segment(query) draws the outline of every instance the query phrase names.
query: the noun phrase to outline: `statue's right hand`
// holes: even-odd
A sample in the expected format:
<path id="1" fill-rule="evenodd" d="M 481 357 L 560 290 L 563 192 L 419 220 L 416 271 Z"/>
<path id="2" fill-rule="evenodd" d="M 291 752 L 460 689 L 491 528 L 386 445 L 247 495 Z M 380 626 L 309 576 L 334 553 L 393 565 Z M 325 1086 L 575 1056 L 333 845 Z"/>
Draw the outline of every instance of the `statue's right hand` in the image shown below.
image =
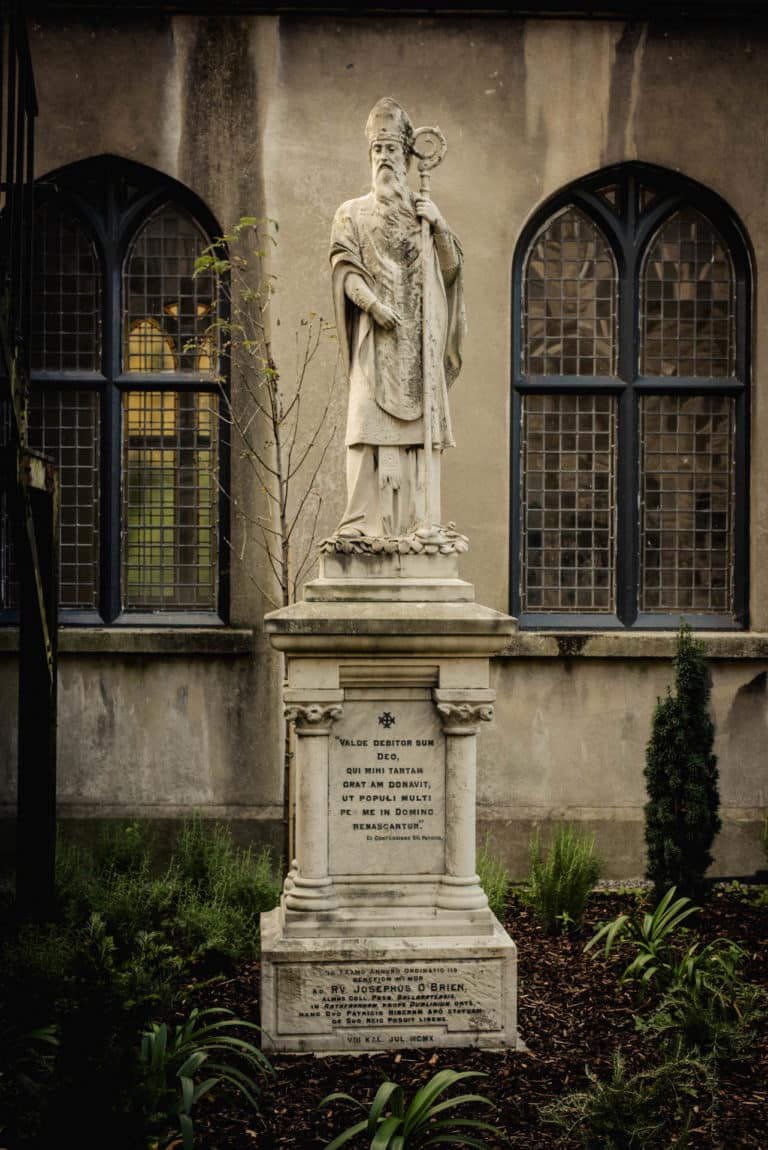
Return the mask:
<path id="1" fill-rule="evenodd" d="M 370 308 L 370 314 L 377 325 L 388 331 L 393 330 L 401 321 L 401 317 L 395 310 L 377 300 Z"/>

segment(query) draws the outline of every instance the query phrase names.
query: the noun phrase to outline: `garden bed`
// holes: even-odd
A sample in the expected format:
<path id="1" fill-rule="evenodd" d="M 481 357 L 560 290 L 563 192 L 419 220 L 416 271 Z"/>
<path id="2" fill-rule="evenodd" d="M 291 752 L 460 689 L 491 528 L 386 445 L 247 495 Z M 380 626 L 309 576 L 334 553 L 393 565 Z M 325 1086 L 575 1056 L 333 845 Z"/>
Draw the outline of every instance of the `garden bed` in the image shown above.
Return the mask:
<path id="1" fill-rule="evenodd" d="M 471 1115 L 494 1122 L 512 1147 L 623 1150 L 768 1149 L 768 1035 L 761 1011 L 768 1001 L 768 901 L 765 888 L 716 885 L 699 916 L 679 925 L 662 942 L 650 990 L 644 997 L 620 975 L 639 951 L 623 944 L 608 956 L 583 950 L 599 924 L 653 908 L 651 891 L 602 883 L 588 895 L 584 922 L 563 934 L 547 935 L 535 918 L 529 893 L 559 890 L 556 882 L 542 883 L 504 899 L 504 873 L 483 851 L 477 856 L 485 887 L 518 947 L 518 1024 L 525 1048 L 507 1053 L 428 1048 L 364 1056 L 276 1056 L 273 1074 L 261 1075 L 258 1043 L 259 998 L 258 913 L 275 905 L 279 892 L 270 856 L 236 848 L 229 829 L 192 820 L 180 830 L 170 860 L 153 868 L 152 827 L 138 823 L 116 828 L 93 850 L 60 844 L 57 867 L 57 910 L 51 923 L 20 922 L 9 896 L 0 902 L 0 1150 L 47 1150 L 70 1143 L 84 1150 L 182 1150 L 181 1129 L 194 1130 L 194 1150 L 319 1150 L 362 1115 L 347 1103 L 319 1104 L 329 1093 L 344 1092 L 368 1105 L 385 1076 L 399 1083 L 407 1099 L 441 1070 L 481 1072 L 467 1086 L 490 1099 L 494 1108 Z M 662 1031 L 646 1029 L 664 984 L 695 1014 Z M 590 1101 L 591 1117 L 569 1115 L 568 1135 L 546 1121 L 541 1109 L 576 1093 Z M 553 926 L 580 921 L 582 902 L 536 902 Z M 262 1102 L 258 1113 L 217 1081 L 231 1069 L 230 1082 L 247 1088 L 254 1074 Z M 674 1043 L 684 1031 L 692 1054 L 680 1059 Z M 618 1049 L 624 1058 L 624 1078 L 611 1084 Z M 700 1022 L 707 1017 L 717 1024 L 704 1043 Z M 700 1050 L 710 1051 L 716 1032 L 719 1058 L 702 1060 Z M 572 846 L 586 866 L 585 844 L 574 841 Z M 731 944 L 703 949 L 715 939 L 733 940 Z M 590 876 L 580 889 L 585 898 L 593 880 Z M 592 1102 L 600 1097 L 599 1123 Z"/>
<path id="2" fill-rule="evenodd" d="M 596 925 L 636 906 L 636 896 L 630 891 L 605 891 L 591 895 L 584 924 L 577 933 L 551 937 L 543 933 L 526 904 L 514 893 L 509 902 L 505 925 L 518 946 L 519 982 L 518 1026 L 527 1050 L 504 1054 L 466 1050 L 422 1050 L 351 1057 L 282 1056 L 275 1059 L 276 1078 L 265 1088 L 261 1117 L 240 1108 L 200 1111 L 195 1122 L 201 1145 L 209 1150 L 321 1147 L 357 1118 L 354 1111 L 337 1103 L 319 1110 L 318 1103 L 329 1093 L 340 1090 L 370 1102 L 384 1074 L 399 1081 L 408 1097 L 439 1069 L 476 1070 L 488 1075 L 471 1086 L 491 1099 L 497 1110 L 487 1116 L 505 1132 L 512 1146 L 522 1150 L 581 1145 L 577 1138 L 559 1144 L 556 1129 L 542 1122 L 539 1107 L 570 1092 L 587 1088 L 586 1065 L 603 1079 L 610 1076 L 613 1052 L 620 1045 L 626 1057 L 628 1070 L 634 1072 L 658 1061 L 658 1041 L 636 1031 L 637 1000 L 631 985 L 618 985 L 623 961 L 582 952 Z M 713 1098 L 704 1091 L 694 1111 L 687 1143 L 690 1150 L 768 1148 L 768 1038 L 764 1024 L 761 1035 L 741 1059 L 720 1066 Z M 721 935 L 739 943 L 748 955 L 742 976 L 768 988 L 768 908 L 747 904 L 745 887 L 718 888 L 705 906 L 696 929 L 705 941 Z M 252 962 L 206 992 L 205 1003 L 225 1005 L 242 1017 L 254 1017 L 258 1008 L 259 966 Z"/>

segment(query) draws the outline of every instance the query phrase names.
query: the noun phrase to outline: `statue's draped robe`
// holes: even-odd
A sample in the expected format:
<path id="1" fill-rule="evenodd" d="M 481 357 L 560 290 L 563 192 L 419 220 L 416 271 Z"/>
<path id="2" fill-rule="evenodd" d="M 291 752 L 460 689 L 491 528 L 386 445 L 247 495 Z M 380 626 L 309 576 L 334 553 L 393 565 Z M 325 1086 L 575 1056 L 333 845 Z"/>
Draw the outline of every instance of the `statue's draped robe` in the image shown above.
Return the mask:
<path id="1" fill-rule="evenodd" d="M 334 218 L 330 252 L 336 323 L 349 383 L 348 417 L 345 442 L 348 449 L 348 506 L 339 529 L 354 528 L 365 534 L 404 534 L 412 530 L 423 509 L 423 452 L 416 450 L 424 445 L 423 330 L 423 274 L 421 222 L 414 212 L 399 217 L 396 227 L 380 223 L 373 194 L 369 194 L 341 205 Z M 427 329 L 429 337 L 426 343 L 432 387 L 433 486 L 439 491 L 439 451 L 454 445 L 447 390 L 460 371 L 464 321 L 461 252 L 454 237 L 448 243 L 456 263 L 446 284 L 435 243 L 430 243 Z M 359 276 L 379 301 L 399 313 L 402 322 L 387 332 L 347 297 L 348 276 Z"/>

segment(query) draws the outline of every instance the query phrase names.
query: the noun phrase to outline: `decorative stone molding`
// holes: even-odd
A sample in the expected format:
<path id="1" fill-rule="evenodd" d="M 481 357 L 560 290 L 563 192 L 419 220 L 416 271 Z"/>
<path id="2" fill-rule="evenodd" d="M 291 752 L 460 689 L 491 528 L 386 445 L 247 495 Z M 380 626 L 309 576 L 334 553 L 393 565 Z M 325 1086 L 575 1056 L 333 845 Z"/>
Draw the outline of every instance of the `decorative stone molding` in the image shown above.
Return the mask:
<path id="1" fill-rule="evenodd" d="M 284 716 L 286 720 L 295 722 L 299 732 L 303 734 L 327 734 L 331 724 L 342 716 L 343 710 L 342 706 L 337 703 L 326 704 L 320 703 L 309 703 L 305 704 L 287 703 L 284 709 Z"/>
<path id="2" fill-rule="evenodd" d="M 488 906 L 488 899 L 481 887 L 478 875 L 473 871 L 470 875 L 456 876 L 447 874 L 442 877 L 435 904 L 444 909 L 468 911 L 469 910 L 482 910 Z"/>
<path id="3" fill-rule="evenodd" d="M 468 734 L 475 732 L 479 726 L 480 722 L 492 722 L 494 712 L 493 703 L 459 703 L 437 702 L 436 708 L 442 719 L 444 730 L 451 733 L 460 733 L 464 732 Z"/>
<path id="4" fill-rule="evenodd" d="M 316 878 L 305 876 L 298 867 L 291 873 L 284 886 L 284 904 L 287 909 L 304 913 L 324 912 L 334 909 L 339 905 L 332 879 L 326 875 Z"/>
<path id="5" fill-rule="evenodd" d="M 469 688 L 434 688 L 432 694 L 436 709 L 442 719 L 444 734 L 476 734 L 481 723 L 493 721 L 496 692 L 489 688 L 471 687 Z"/>
<path id="6" fill-rule="evenodd" d="M 363 535 L 335 535 L 322 540 L 318 546 L 321 553 L 328 554 L 336 553 L 362 555 L 410 554 L 445 555 L 462 553 L 468 551 L 469 539 L 455 530 L 455 524 L 451 522 L 444 526 L 437 526 L 430 528 L 420 528 L 407 536 L 375 537 Z"/>

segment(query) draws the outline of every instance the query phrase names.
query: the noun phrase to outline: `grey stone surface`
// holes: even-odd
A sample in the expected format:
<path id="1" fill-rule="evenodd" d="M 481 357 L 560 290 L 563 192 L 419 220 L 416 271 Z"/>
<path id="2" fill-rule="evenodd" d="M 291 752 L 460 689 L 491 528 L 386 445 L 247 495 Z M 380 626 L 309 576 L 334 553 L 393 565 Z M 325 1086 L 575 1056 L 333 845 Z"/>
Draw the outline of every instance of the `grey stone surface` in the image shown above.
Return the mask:
<path id="1" fill-rule="evenodd" d="M 495 692 L 488 686 L 489 656 L 514 633 L 514 620 L 468 602 L 337 602 L 330 588 L 327 599 L 296 604 L 270 615 L 265 623 L 271 641 L 286 653 L 286 712 L 296 723 L 296 854 L 279 909 L 262 918 L 262 1024 L 276 1050 L 342 1052 L 430 1045 L 516 1047 L 515 947 L 491 913 L 475 872 L 475 809 L 478 732 L 492 720 Z"/>
<path id="2" fill-rule="evenodd" d="M 399 1048 L 472 1046 L 487 1049 L 514 1048 L 518 1043 L 516 1028 L 516 948 L 495 919 L 493 933 L 477 937 L 424 937 L 333 939 L 288 939 L 282 936 L 280 908 L 262 917 L 262 1020 L 267 1048 L 285 1052 L 330 1051 L 349 1053 Z"/>

